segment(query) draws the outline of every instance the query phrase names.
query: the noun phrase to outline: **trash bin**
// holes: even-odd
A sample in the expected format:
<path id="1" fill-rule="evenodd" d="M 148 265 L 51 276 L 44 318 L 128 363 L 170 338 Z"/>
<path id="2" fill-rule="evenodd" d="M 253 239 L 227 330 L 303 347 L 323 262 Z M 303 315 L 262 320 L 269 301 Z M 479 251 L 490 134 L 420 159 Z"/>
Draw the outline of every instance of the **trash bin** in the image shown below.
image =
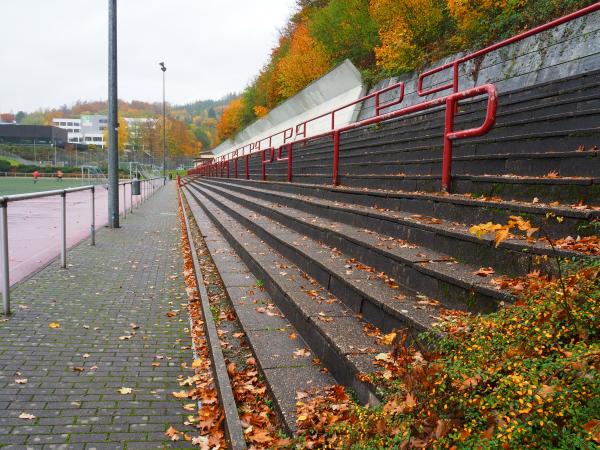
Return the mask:
<path id="1" fill-rule="evenodd" d="M 132 195 L 140 195 L 140 180 L 139 180 L 136 178 L 135 177 L 132 181 Z"/>

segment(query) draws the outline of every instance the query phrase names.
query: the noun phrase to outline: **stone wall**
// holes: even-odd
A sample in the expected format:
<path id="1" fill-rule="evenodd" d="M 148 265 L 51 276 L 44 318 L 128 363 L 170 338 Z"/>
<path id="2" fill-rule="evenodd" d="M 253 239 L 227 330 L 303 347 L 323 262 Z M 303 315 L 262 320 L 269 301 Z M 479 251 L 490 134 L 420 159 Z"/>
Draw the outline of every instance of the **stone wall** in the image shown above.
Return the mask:
<path id="1" fill-rule="evenodd" d="M 501 93 L 528 86 L 600 69 L 600 11 L 585 16 L 492 52 L 479 59 L 472 60 L 462 64 L 459 68 L 459 86 L 460 90 L 487 83 L 494 83 Z M 377 83 L 370 92 L 379 90 L 399 81 L 405 81 L 405 98 L 401 105 L 392 107 L 386 111 L 391 111 L 444 95 L 451 91 L 446 91 L 420 98 L 416 93 L 416 85 L 419 74 L 431 68 L 438 67 L 468 53 L 461 53 L 441 60 L 424 69 L 399 77 L 390 78 Z M 452 73 L 451 68 L 426 78 L 424 89 L 445 84 L 451 81 Z M 366 101 L 359 115 L 359 120 L 373 116 L 373 101 Z M 384 102 L 386 98 L 391 98 L 398 93 L 393 91 L 381 97 Z"/>

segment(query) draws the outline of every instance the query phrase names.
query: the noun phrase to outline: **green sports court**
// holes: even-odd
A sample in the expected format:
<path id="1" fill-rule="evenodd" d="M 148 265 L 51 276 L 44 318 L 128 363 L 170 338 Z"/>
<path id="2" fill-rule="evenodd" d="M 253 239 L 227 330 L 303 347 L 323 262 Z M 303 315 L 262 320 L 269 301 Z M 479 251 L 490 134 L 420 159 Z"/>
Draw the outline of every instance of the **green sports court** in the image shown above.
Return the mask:
<path id="1" fill-rule="evenodd" d="M 81 186 L 84 184 L 90 184 L 90 180 L 84 180 L 83 183 L 81 178 L 73 179 L 63 178 L 63 180 L 58 182 L 56 178 L 38 178 L 37 182 L 34 185 L 33 177 L 0 177 L 0 196 L 8 195 L 28 193 L 75 187 Z"/>

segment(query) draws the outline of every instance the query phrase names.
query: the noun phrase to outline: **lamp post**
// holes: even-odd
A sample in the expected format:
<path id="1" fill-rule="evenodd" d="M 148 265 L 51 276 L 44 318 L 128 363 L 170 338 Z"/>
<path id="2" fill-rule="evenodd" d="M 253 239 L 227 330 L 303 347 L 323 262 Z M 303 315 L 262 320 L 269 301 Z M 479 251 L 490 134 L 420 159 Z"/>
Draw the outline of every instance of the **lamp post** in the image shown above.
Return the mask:
<path id="1" fill-rule="evenodd" d="M 108 64 L 109 68 L 108 79 L 109 88 L 108 97 L 108 224 L 110 228 L 119 228 L 119 198 L 118 175 L 118 130 L 117 107 L 118 109 L 117 96 L 117 0 L 109 0 L 109 59 Z"/>
<path id="2" fill-rule="evenodd" d="M 166 143 L 166 117 L 165 94 L 165 77 L 166 67 L 163 61 L 159 63 L 163 76 L 163 139 L 162 152 L 163 161 L 162 163 L 163 181 L 166 185 L 166 155 L 165 151 Z"/>

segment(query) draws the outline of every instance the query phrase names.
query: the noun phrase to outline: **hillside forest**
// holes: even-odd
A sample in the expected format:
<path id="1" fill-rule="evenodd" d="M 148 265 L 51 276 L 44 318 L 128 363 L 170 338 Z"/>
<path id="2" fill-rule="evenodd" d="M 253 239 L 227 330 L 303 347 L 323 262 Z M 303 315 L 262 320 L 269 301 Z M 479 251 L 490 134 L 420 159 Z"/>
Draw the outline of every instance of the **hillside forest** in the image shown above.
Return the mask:
<path id="1" fill-rule="evenodd" d="M 591 4 L 594 0 L 297 0 L 296 10 L 282 30 L 277 45 L 272 50 L 268 62 L 239 96 L 232 98 L 227 105 L 217 126 L 218 140 L 224 140 L 234 135 L 284 101 L 297 93 L 347 58 L 361 71 L 366 82 L 371 84 L 381 79 L 409 72 L 448 55 L 462 50 L 475 49 L 505 38 Z"/>
<path id="2" fill-rule="evenodd" d="M 218 119 L 221 115 L 226 104 L 235 96 L 229 95 L 220 100 L 202 100 L 183 105 L 169 105 L 167 109 L 167 116 L 166 125 L 167 147 L 173 150 L 173 156 L 195 156 L 201 151 L 212 148 L 219 143 L 217 128 Z M 134 100 L 130 102 L 119 101 L 119 151 L 123 150 L 126 142 L 130 147 L 139 149 L 143 148 L 152 155 L 160 155 L 162 148 L 162 103 L 151 103 Z M 20 112 L 16 114 L 17 123 L 26 124 L 51 125 L 52 119 L 61 117 L 76 118 L 86 114 L 107 114 L 108 106 L 106 101 L 79 101 L 70 107 L 66 105 L 55 109 L 41 110 L 30 113 Z M 129 129 L 124 118 L 148 118 L 154 120 L 135 126 L 139 129 Z"/>

